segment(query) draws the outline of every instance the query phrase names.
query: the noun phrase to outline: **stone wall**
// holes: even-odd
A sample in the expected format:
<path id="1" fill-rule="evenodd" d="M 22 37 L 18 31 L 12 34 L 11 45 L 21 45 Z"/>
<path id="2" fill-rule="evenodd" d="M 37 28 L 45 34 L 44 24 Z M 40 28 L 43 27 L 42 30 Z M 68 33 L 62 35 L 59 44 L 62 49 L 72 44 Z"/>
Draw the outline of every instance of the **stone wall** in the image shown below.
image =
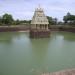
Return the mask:
<path id="1" fill-rule="evenodd" d="M 0 32 L 13 31 L 23 31 L 30 30 L 30 25 L 19 25 L 15 26 L 13 25 L 11 26 L 0 26 Z M 52 25 L 48 28 L 52 31 L 64 31 L 71 32 L 75 32 L 75 27 L 64 26 L 60 26 Z"/>
<path id="2" fill-rule="evenodd" d="M 59 31 L 64 31 L 71 32 L 75 32 L 75 27 L 59 27 Z"/>
<path id="3" fill-rule="evenodd" d="M 46 38 L 50 37 L 50 30 L 30 30 L 30 38 Z"/>
<path id="4" fill-rule="evenodd" d="M 74 32 L 75 34 L 75 27 L 73 27 L 66 25 L 68 26 L 64 26 L 58 25 L 60 26 L 56 25 L 52 25 L 48 28 L 52 31 L 61 31 Z"/>
<path id="5" fill-rule="evenodd" d="M 0 26 L 0 32 L 4 32 L 11 31 L 25 31 L 30 29 L 30 26 L 29 25 L 25 26 L 27 25 L 19 25 L 15 26 L 11 25 L 13 26 Z"/>

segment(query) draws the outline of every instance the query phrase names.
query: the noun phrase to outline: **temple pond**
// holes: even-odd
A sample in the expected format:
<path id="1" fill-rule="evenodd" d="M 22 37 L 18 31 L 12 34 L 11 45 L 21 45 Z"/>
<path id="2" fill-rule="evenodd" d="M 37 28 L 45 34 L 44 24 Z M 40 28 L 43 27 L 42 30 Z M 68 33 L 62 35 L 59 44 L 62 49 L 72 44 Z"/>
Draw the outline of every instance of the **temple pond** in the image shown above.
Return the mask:
<path id="1" fill-rule="evenodd" d="M 71 68 L 75 68 L 75 33 L 65 32 L 53 32 L 52 31 L 51 36 L 50 38 L 36 39 L 30 39 L 29 37 L 29 33 L 27 32 L 1 32 L 0 35 L 0 75 L 37 75 L 42 72 L 53 72 L 66 69 Z"/>

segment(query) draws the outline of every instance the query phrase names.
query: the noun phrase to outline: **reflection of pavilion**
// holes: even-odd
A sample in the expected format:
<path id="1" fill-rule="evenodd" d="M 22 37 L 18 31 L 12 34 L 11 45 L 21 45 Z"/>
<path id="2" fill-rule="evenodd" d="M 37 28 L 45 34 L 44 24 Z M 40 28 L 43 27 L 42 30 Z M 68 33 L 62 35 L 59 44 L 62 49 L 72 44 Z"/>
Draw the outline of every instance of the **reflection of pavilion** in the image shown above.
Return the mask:
<path id="1" fill-rule="evenodd" d="M 49 25 L 48 20 L 44 13 L 42 8 L 40 7 L 36 9 L 35 8 L 35 12 L 31 22 L 31 28 L 30 33 L 30 37 L 35 38 L 48 37 L 49 37 L 50 33 L 49 29 L 48 28 L 48 23 Z"/>

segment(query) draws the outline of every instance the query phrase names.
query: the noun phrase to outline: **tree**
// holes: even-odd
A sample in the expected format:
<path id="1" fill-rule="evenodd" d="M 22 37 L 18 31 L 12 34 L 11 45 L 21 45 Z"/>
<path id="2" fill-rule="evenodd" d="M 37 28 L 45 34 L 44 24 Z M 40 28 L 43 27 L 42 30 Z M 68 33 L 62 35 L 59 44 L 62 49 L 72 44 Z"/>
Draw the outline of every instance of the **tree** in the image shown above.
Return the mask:
<path id="1" fill-rule="evenodd" d="M 60 21 L 59 20 L 58 25 L 63 25 L 63 23 L 64 22 Z"/>
<path id="2" fill-rule="evenodd" d="M 47 16 L 47 17 L 49 24 L 52 24 L 52 17 Z"/>
<path id="3" fill-rule="evenodd" d="M 7 25 L 11 25 L 13 22 L 14 21 L 12 15 L 8 14 L 4 14 L 2 18 L 2 23 L 3 23 Z"/>
<path id="4" fill-rule="evenodd" d="M 15 21 L 16 25 L 19 25 L 20 23 L 19 19 L 18 19 Z"/>
<path id="5" fill-rule="evenodd" d="M 70 13 L 67 13 L 67 15 L 63 17 L 64 24 L 65 23 L 70 25 L 74 24 L 72 25 L 75 25 L 75 15 L 71 15 Z"/>
<path id="6" fill-rule="evenodd" d="M 29 20 L 28 22 L 30 25 L 31 21 L 31 20 Z"/>
<path id="7" fill-rule="evenodd" d="M 0 17 L 0 25 L 2 25 L 2 17 Z"/>
<path id="8" fill-rule="evenodd" d="M 57 23 L 57 18 L 54 18 L 53 21 L 54 25 L 58 24 Z"/>
<path id="9" fill-rule="evenodd" d="M 64 24 L 65 23 L 67 23 L 69 19 L 71 14 L 68 12 L 66 16 L 63 17 Z"/>
<path id="10" fill-rule="evenodd" d="M 20 23 L 25 24 L 30 24 L 31 22 L 31 20 L 21 20 Z"/>
<path id="11" fill-rule="evenodd" d="M 56 25 L 57 23 L 57 18 L 54 18 L 47 16 L 47 18 L 49 22 L 50 25 Z"/>

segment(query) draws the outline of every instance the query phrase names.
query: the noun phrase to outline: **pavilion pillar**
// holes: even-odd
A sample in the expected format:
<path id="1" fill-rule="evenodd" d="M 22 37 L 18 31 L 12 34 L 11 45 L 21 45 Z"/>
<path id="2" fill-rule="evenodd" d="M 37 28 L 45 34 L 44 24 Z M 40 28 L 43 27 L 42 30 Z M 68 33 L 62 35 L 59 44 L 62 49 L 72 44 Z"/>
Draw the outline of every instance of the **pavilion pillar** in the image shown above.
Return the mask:
<path id="1" fill-rule="evenodd" d="M 37 29 L 37 25 L 38 24 L 35 25 L 36 27 L 35 29 Z"/>
<path id="2" fill-rule="evenodd" d="M 45 23 L 44 25 L 44 30 L 45 28 Z"/>
<path id="3" fill-rule="evenodd" d="M 48 23 L 46 29 L 48 30 Z"/>

